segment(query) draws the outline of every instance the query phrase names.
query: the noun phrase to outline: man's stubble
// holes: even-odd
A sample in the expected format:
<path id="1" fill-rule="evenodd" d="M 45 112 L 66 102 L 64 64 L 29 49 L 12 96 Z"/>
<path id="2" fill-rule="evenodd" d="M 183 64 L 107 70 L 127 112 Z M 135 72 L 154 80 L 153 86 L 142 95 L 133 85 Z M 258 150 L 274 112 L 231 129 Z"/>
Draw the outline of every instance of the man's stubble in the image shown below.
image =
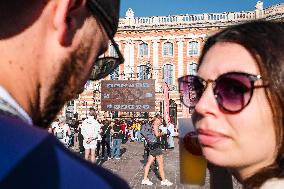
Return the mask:
<path id="1" fill-rule="evenodd" d="M 87 64 L 90 53 L 93 40 L 91 39 L 86 39 L 87 37 L 82 41 L 77 50 L 75 50 L 72 54 L 70 58 L 66 59 L 61 62 L 61 68 L 54 83 L 51 87 L 47 96 L 44 102 L 45 102 L 39 113 L 33 119 L 33 123 L 38 126 L 43 128 L 47 128 L 52 122 L 56 117 L 59 112 L 67 101 L 74 99 L 80 91 L 80 81 L 79 76 L 85 68 L 83 67 Z"/>

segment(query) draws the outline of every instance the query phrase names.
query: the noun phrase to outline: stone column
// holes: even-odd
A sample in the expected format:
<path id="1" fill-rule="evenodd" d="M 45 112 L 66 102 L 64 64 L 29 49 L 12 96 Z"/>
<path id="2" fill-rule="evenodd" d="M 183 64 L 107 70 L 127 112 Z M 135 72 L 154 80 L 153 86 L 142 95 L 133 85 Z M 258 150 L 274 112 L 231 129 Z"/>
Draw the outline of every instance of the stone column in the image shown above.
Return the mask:
<path id="1" fill-rule="evenodd" d="M 131 40 L 128 40 L 125 42 L 124 55 L 125 60 L 124 65 L 124 71 L 125 75 L 124 79 L 125 79 L 130 76 L 130 74 L 133 70 L 134 72 L 134 44 Z"/>
<path id="2" fill-rule="evenodd" d="M 134 73 L 136 70 L 135 71 L 136 68 L 135 67 L 136 65 L 134 61 L 134 44 L 136 44 L 132 41 L 129 41 L 129 49 L 130 55 L 129 60 L 130 58 L 130 64 L 129 64 L 131 68 L 132 66 Z"/>
<path id="3" fill-rule="evenodd" d="M 177 41 L 178 47 L 178 69 L 177 67 L 178 71 L 178 77 L 180 77 L 184 75 L 184 71 L 183 66 L 184 64 L 183 59 L 184 61 L 183 54 L 183 49 L 184 43 L 184 39 L 180 39 Z"/>
<path id="4" fill-rule="evenodd" d="M 124 72 L 125 74 L 128 73 L 130 61 L 130 54 L 129 45 L 129 41 L 125 41 L 124 46 L 125 44 L 124 50 L 124 54 L 123 52 L 125 61 L 124 64 Z"/>
<path id="5" fill-rule="evenodd" d="M 158 70 L 157 70 L 159 67 L 159 40 L 153 40 L 153 44 L 152 42 L 153 46 L 153 79 L 157 79 L 156 80 L 158 79 Z"/>

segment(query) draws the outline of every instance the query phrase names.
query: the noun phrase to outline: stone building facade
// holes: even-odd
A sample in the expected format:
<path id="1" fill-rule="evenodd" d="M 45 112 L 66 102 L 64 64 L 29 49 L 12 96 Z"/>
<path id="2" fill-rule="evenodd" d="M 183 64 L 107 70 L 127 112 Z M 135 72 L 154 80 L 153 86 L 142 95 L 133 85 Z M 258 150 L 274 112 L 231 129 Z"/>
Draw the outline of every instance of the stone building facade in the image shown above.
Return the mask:
<path id="1" fill-rule="evenodd" d="M 191 14 L 164 16 L 140 17 L 135 17 L 134 11 L 129 8 L 124 18 L 120 18 L 118 31 L 115 37 L 115 39 L 126 61 L 112 74 L 105 79 L 133 80 L 142 79 L 155 79 L 156 93 L 156 112 L 152 112 L 151 115 L 161 111 L 163 98 L 162 87 L 162 82 L 167 82 L 169 87 L 170 107 L 170 115 L 173 122 L 176 122 L 177 118 L 189 116 L 188 108 L 180 102 L 178 90 L 177 79 L 181 76 L 195 73 L 200 53 L 206 38 L 227 26 L 256 19 L 260 19 L 278 21 L 284 21 L 284 3 L 271 6 L 265 8 L 262 1 L 258 1 L 254 10 L 250 11 L 215 13 Z M 114 112 L 104 112 L 100 111 L 100 81 L 88 82 L 85 87 L 87 89 L 74 101 L 70 102 L 65 106 L 64 110 L 70 118 L 74 113 L 78 113 L 79 120 L 87 115 L 87 108 L 94 107 L 98 112 L 99 117 L 113 117 Z M 115 116 L 128 116 L 137 117 L 142 116 L 138 113 L 120 113 Z M 111 55 L 115 55 L 111 44 L 107 54 Z"/>

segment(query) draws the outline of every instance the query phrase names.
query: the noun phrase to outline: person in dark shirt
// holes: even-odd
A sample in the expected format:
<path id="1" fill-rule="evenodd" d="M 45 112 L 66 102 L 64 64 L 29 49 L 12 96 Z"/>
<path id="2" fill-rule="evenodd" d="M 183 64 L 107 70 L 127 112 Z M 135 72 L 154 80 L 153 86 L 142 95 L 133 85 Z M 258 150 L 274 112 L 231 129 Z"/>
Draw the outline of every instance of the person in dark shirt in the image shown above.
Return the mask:
<path id="1" fill-rule="evenodd" d="M 119 124 L 118 123 L 117 121 L 116 124 L 115 122 L 111 131 L 112 136 L 113 140 L 112 150 L 111 155 L 113 159 L 114 157 L 114 155 L 117 160 L 121 159 L 120 158 L 120 148 L 122 140 L 123 134 L 123 132 Z"/>
<path id="2" fill-rule="evenodd" d="M 83 136 L 81 132 L 82 120 L 79 124 L 78 129 L 78 135 L 79 149 L 79 153 L 82 154 L 83 154 L 85 150 L 83 146 Z M 85 119 L 84 117 L 83 120 Z"/>
<path id="3" fill-rule="evenodd" d="M 103 123 L 103 125 L 101 129 L 102 129 L 102 139 L 101 143 L 102 147 L 102 152 L 101 156 L 102 158 L 106 158 L 110 159 L 110 138 L 111 140 L 110 132 L 112 128 L 112 127 L 109 121 L 105 120 Z M 105 157 L 105 148 L 107 148 L 107 157 Z"/>

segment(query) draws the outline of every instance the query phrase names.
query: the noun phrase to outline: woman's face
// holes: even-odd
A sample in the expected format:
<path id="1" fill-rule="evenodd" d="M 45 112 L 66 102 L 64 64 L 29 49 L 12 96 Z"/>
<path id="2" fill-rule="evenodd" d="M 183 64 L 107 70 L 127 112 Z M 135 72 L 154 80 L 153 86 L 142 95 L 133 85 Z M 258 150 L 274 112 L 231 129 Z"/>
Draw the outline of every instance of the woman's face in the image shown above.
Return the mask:
<path id="1" fill-rule="evenodd" d="M 272 112 L 265 94 L 264 88 L 260 88 L 254 89 L 253 95 L 249 104 L 240 112 L 232 114 L 227 112 L 220 108 L 214 96 L 212 88 L 212 82 L 207 87 L 195 108 L 194 116 L 197 120 L 194 120 L 196 128 L 199 132 L 199 140 L 202 146 L 203 153 L 207 160 L 217 165 L 234 168 L 239 174 L 241 178 L 245 178 L 249 176 L 259 169 L 273 162 L 276 152 L 276 143 L 273 120 L 272 116 Z M 260 73 L 259 69 L 255 60 L 245 48 L 240 45 L 233 43 L 216 43 L 205 55 L 198 72 L 199 76 L 206 80 L 210 79 L 214 80 L 222 74 L 233 71 L 238 72 L 243 72 L 256 75 Z M 257 80 L 254 85 L 261 85 L 263 80 Z"/>

